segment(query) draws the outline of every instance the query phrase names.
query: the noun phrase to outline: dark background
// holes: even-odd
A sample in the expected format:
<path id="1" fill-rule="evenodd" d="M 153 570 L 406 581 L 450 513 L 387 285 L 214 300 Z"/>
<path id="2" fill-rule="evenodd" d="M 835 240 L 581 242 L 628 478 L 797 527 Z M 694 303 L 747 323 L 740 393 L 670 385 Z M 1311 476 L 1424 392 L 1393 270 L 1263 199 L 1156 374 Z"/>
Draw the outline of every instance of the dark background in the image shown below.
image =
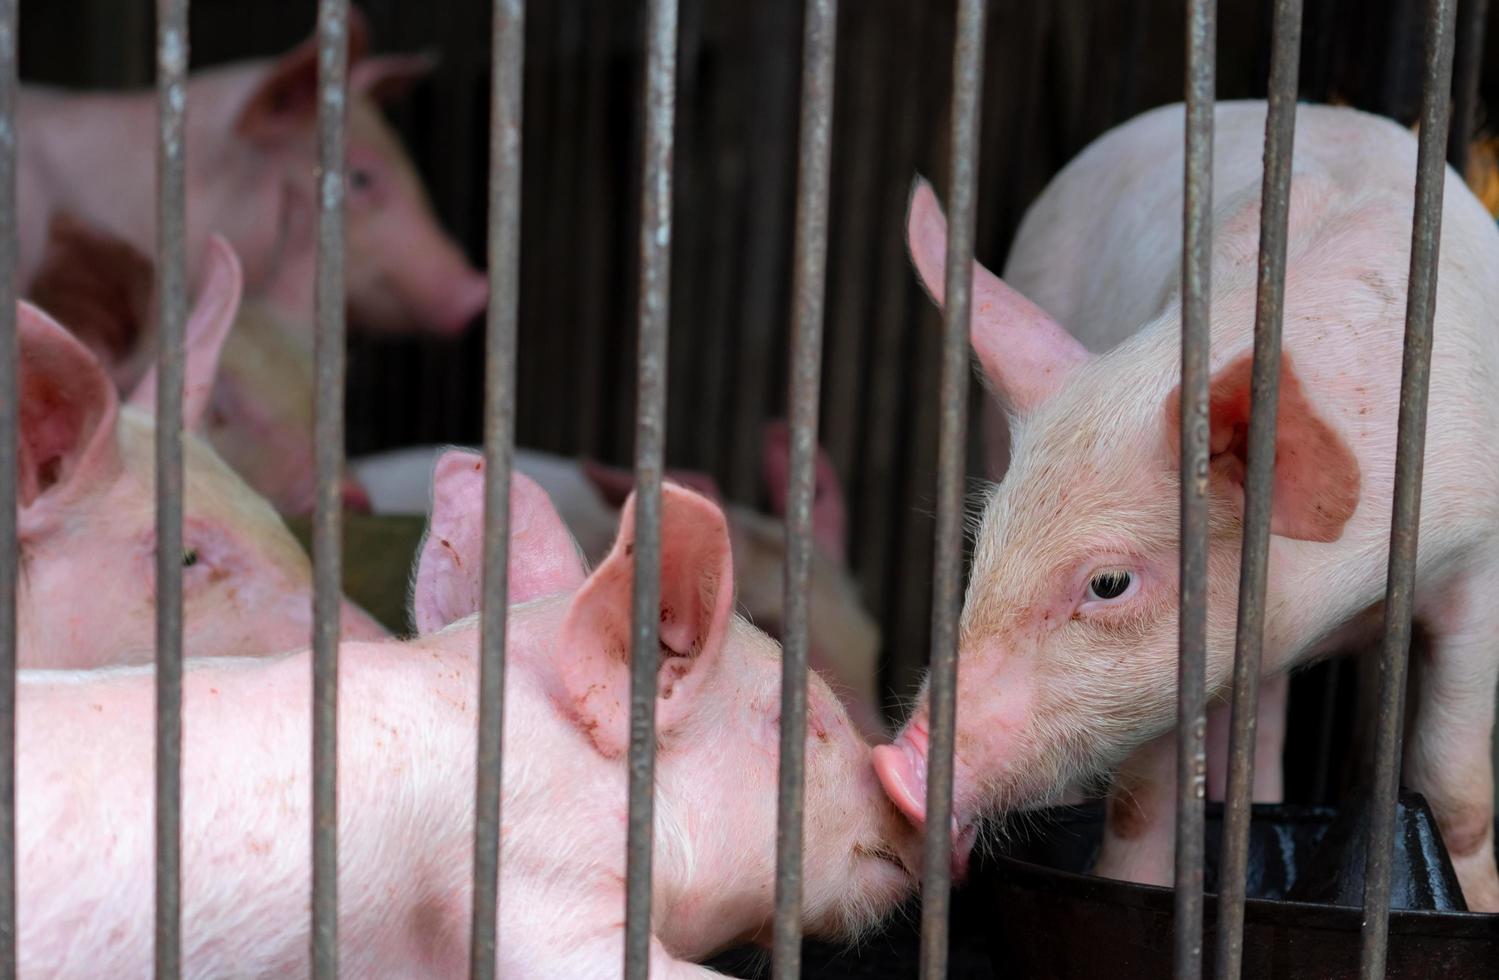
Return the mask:
<path id="1" fill-rule="evenodd" d="M 850 557 L 867 605 L 882 622 L 891 701 L 912 693 L 924 663 L 929 625 L 936 448 L 937 319 L 906 266 L 901 221 L 912 174 L 927 173 L 943 192 L 954 3 L 858 0 L 842 4 L 838 39 L 827 318 L 821 431 L 850 501 Z M 681 0 L 667 462 L 711 471 L 733 499 L 760 500 L 759 425 L 784 410 L 801 4 L 792 0 Z M 522 446 L 628 464 L 631 459 L 640 75 L 644 3 L 619 0 L 551 0 L 529 4 L 526 51 L 518 441 Z M 1024 209 L 1059 167 L 1101 131 L 1145 109 L 1181 98 L 1184 6 L 1180 0 L 991 0 L 984 90 L 978 236 L 978 257 L 997 269 Z M 480 264 L 484 259 L 490 5 L 482 0 L 430 3 L 367 0 L 377 51 L 439 50 L 443 65 L 394 114 L 445 224 Z M 481 441 L 482 333 L 477 326 L 458 342 L 355 338 L 350 347 L 349 450 L 355 454 L 414 443 Z M 1416 117 L 1423 3 L 1306 0 L 1301 92 L 1309 100 L 1338 99 L 1410 122 Z M 88 87 L 151 83 L 153 6 L 143 0 L 27 0 L 21 4 L 21 64 L 24 79 Z M 192 6 L 192 66 L 281 52 L 311 34 L 315 14 L 312 0 L 196 0 Z M 1271 4 L 1262 0 L 1220 2 L 1218 96 L 1225 99 L 1264 96 Z M 1297 679 L 1292 744 L 1340 748 L 1350 709 L 1328 710 L 1321 693 L 1325 666 Z M 1292 799 L 1324 798 L 1330 790 L 1328 751 L 1290 753 L 1287 786 Z M 974 442 L 969 472 L 983 472 Z"/>

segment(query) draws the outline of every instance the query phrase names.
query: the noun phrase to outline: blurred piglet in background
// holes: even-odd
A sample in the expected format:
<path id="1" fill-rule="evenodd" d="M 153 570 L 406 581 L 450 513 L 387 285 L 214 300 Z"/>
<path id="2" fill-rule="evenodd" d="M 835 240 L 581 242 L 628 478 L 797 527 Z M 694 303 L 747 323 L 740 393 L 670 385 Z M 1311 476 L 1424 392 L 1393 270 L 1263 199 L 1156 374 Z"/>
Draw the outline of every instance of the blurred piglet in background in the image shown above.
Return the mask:
<path id="1" fill-rule="evenodd" d="M 315 258 L 316 89 L 317 53 L 313 38 L 278 59 L 251 61 L 195 73 L 187 85 L 187 251 L 192 264 L 205 253 L 210 233 L 224 234 L 242 259 L 247 295 L 307 326 L 312 323 Z M 434 66 L 428 55 L 368 55 L 369 31 L 364 18 L 352 9 L 349 24 L 348 178 L 346 275 L 352 324 L 380 331 L 423 329 L 451 336 L 479 314 L 487 299 L 487 282 L 439 227 L 416 171 L 378 108 L 381 101 L 392 98 Z M 19 282 L 29 282 L 40 266 L 52 216 L 68 210 L 150 254 L 155 237 L 156 97 L 155 92 L 75 94 L 29 85 L 19 95 Z M 142 364 L 121 365 L 137 372 L 120 378 L 115 364 L 127 351 L 104 352 L 117 379 L 126 390 L 139 379 Z"/>
<path id="2" fill-rule="evenodd" d="M 264 300 L 249 299 L 238 306 L 233 325 L 223 340 L 200 432 L 229 466 L 284 516 L 311 513 L 314 497 L 313 415 L 314 365 L 310 317 L 280 313 Z M 151 259 L 121 237 L 64 211 L 53 215 L 41 263 L 26 290 L 31 299 L 56 317 L 103 362 L 110 365 L 117 385 L 129 392 L 132 380 L 147 372 L 156 355 L 154 291 L 155 267 Z M 342 497 L 347 508 L 367 511 L 368 500 L 358 483 L 345 479 Z"/>
<path id="3" fill-rule="evenodd" d="M 843 700 L 855 722 L 867 737 L 883 736 L 885 729 L 878 693 L 879 628 L 861 604 L 857 587 L 844 562 L 845 509 L 842 493 L 830 459 L 820 451 L 817 472 L 809 659 Z M 770 490 L 773 517 L 736 504 L 725 506 L 741 607 L 756 626 L 779 640 L 784 622 L 783 574 L 785 558 L 784 514 L 788 445 L 785 423 L 776 422 L 767 427 L 764 448 L 764 476 Z M 634 486 L 633 472 L 585 460 L 567 459 L 531 450 L 517 449 L 514 468 L 537 482 L 548 492 L 590 564 L 602 560 L 608 552 L 621 507 Z M 426 513 L 431 503 L 426 476 L 443 449 L 427 445 L 373 455 L 350 461 L 349 476 L 367 490 L 373 511 L 381 514 Z M 720 501 L 717 485 L 708 474 L 668 470 L 666 477 Z"/>
<path id="4" fill-rule="evenodd" d="M 150 661 L 155 647 L 154 368 L 124 406 L 100 363 L 52 317 L 24 302 L 18 310 L 20 445 L 18 520 L 21 574 L 17 597 L 20 659 L 22 666 L 83 667 Z M 301 647 L 309 636 L 311 577 L 308 561 L 275 512 L 190 431 L 184 436 L 184 650 L 193 656 L 262 654 Z M 223 342 L 233 323 L 241 289 L 240 269 L 231 248 L 218 237 L 210 239 L 199 294 L 186 326 L 184 426 L 195 431 L 202 423 Z M 386 633 L 356 607 L 346 602 L 342 620 L 345 636 L 372 639 Z"/>
<path id="5" fill-rule="evenodd" d="M 632 587 L 633 501 L 625 501 L 618 541 L 591 576 L 542 489 L 519 474 L 512 483 L 498 975 L 597 978 L 617 975 L 623 952 L 628 658 Z M 414 603 L 428 634 L 406 643 L 345 643 L 339 677 L 340 966 L 350 976 L 462 977 L 469 969 L 475 746 L 472 701 L 477 684 L 476 627 L 483 462 L 455 451 L 437 465 L 431 535 L 417 574 Z M 662 499 L 661 644 L 654 850 L 652 976 L 718 977 L 693 963 L 727 947 L 768 938 L 772 914 L 780 664 L 777 644 L 732 613 L 734 573 L 724 515 L 706 498 L 669 484 Z M 19 956 L 22 973 L 63 977 L 144 976 L 152 964 L 153 675 L 144 668 L 107 674 L 25 672 L 18 693 Z M 309 804 L 309 655 L 305 652 L 251 662 L 194 661 L 183 679 L 183 965 L 192 976 L 303 976 L 308 948 Z M 878 788 L 865 744 L 826 685 L 814 677 L 809 686 L 803 924 L 809 935 L 851 939 L 876 923 L 913 889 L 919 840 Z"/>

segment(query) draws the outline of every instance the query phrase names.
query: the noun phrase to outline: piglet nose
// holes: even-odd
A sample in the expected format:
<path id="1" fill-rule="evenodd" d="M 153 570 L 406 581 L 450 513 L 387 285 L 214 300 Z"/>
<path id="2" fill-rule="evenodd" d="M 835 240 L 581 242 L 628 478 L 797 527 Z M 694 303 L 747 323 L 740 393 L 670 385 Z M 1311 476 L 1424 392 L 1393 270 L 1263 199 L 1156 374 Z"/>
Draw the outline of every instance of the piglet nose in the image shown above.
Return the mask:
<path id="1" fill-rule="evenodd" d="M 437 318 L 442 332 L 448 334 L 456 334 L 484 310 L 489 298 L 489 286 L 487 277 L 480 272 L 469 270 L 453 283 L 447 294 Z"/>
<path id="2" fill-rule="evenodd" d="M 926 754 L 916 747 L 903 735 L 895 743 L 876 747 L 872 753 L 873 764 L 883 789 L 894 804 L 914 825 L 920 826 L 924 823 L 926 799 Z"/>

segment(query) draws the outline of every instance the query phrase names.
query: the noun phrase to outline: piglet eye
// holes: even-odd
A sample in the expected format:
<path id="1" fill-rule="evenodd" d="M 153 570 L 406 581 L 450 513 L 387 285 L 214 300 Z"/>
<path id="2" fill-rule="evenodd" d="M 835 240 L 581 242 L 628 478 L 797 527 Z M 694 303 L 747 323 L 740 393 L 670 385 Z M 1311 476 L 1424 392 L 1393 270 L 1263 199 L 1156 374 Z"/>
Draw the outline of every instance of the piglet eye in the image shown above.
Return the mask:
<path id="1" fill-rule="evenodd" d="M 197 550 L 192 548 L 184 550 L 182 558 L 182 566 L 185 568 L 190 568 L 196 565 L 200 559 Z"/>
<path id="2" fill-rule="evenodd" d="M 373 182 L 373 176 L 369 171 L 361 168 L 354 168 L 349 171 L 348 178 L 350 185 L 353 190 L 360 191 L 368 189 Z"/>
<path id="3" fill-rule="evenodd" d="M 1117 598 L 1124 594 L 1129 588 L 1132 582 L 1132 576 L 1128 571 L 1118 570 L 1112 570 L 1096 574 L 1090 580 L 1088 590 L 1088 598 L 1096 600 L 1109 600 Z"/>

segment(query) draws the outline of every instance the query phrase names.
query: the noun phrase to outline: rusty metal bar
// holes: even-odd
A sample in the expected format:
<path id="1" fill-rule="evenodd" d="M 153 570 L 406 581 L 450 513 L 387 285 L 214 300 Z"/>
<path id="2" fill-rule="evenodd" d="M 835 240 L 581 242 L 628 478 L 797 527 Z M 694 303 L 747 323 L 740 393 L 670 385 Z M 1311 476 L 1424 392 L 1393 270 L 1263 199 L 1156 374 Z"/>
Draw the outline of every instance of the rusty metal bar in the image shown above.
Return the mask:
<path id="1" fill-rule="evenodd" d="M 1462 0 L 1456 31 L 1454 63 L 1453 109 L 1447 143 L 1447 160 L 1463 178 L 1467 176 L 1468 150 L 1474 135 L 1476 109 L 1478 98 L 1478 87 L 1482 66 L 1488 0 Z"/>
<path id="2" fill-rule="evenodd" d="M 185 227 L 185 125 L 188 54 L 188 0 L 157 0 L 157 76 L 158 107 L 156 294 L 158 298 L 158 381 L 156 393 L 156 643 L 156 792 L 155 973 L 158 978 L 174 978 L 180 975 L 181 928 L 180 890 L 182 611 L 183 418 L 184 334 L 186 316 Z"/>
<path id="3" fill-rule="evenodd" d="M 1241 971 L 1253 770 L 1265 607 L 1274 466 L 1288 222 L 1301 36 L 1302 0 L 1276 0 L 1273 17 L 1263 169 L 1254 352 L 1253 356 L 1245 506 L 1230 731 L 1230 758 L 1218 892 L 1216 971 L 1217 980 L 1237 980 Z"/>
<path id="4" fill-rule="evenodd" d="M 349 36 L 348 0 L 318 0 L 318 168 L 314 429 L 315 499 L 312 544 L 314 574 L 312 767 L 313 783 L 313 853 L 311 963 L 314 978 L 334 980 L 338 972 L 337 923 L 337 687 L 341 586 L 341 479 L 344 454 L 345 334 L 344 234 L 346 74 Z"/>
<path id="5" fill-rule="evenodd" d="M 644 129 L 639 243 L 640 253 L 640 285 L 638 319 L 635 533 L 631 670 L 631 694 L 624 970 L 626 980 L 644 980 L 648 976 L 651 938 L 653 795 L 661 556 L 661 490 L 665 440 L 672 217 L 672 168 L 678 16 L 678 0 L 649 0 L 647 16 L 647 56 L 643 102 Z"/>
<path id="6" fill-rule="evenodd" d="M 481 616 L 478 739 L 476 770 L 475 843 L 470 975 L 475 980 L 492 980 L 496 974 L 501 813 L 504 674 L 507 629 L 510 492 L 515 423 L 516 346 L 520 265 L 522 133 L 525 0 L 495 0 L 492 13 L 492 57 L 489 179 L 488 256 L 490 293 L 487 322 L 484 417 L 485 437 L 485 527 Z"/>
<path id="7" fill-rule="evenodd" d="M 1419 141 L 1397 442 L 1393 506 L 1376 729 L 1370 836 L 1366 861 L 1360 976 L 1367 980 L 1383 978 L 1386 964 L 1396 805 L 1405 705 L 1405 682 L 1411 634 L 1431 346 L 1435 311 L 1449 103 L 1452 85 L 1456 0 L 1428 0 Z"/>
<path id="8" fill-rule="evenodd" d="M 969 371 L 969 333 L 975 228 L 986 8 L 986 0 L 959 0 L 954 41 L 950 140 L 949 209 L 941 378 L 930 679 L 930 742 L 925 831 L 923 840 L 921 977 L 925 980 L 946 978 L 949 944 L 955 718 L 957 667 L 957 628 L 963 581 L 964 501 Z"/>
<path id="9" fill-rule="evenodd" d="M 1212 182 L 1216 60 L 1216 0 L 1190 0 L 1187 15 L 1183 268 L 1182 272 L 1181 457 L 1181 520 L 1178 739 L 1178 785 L 1176 819 L 1174 976 L 1179 980 L 1195 980 L 1201 976 L 1204 860 L 1205 741 L 1205 658 L 1206 648 L 1209 443 L 1209 364 Z"/>
<path id="10" fill-rule="evenodd" d="M 16 649 L 17 513 L 18 348 L 16 339 L 17 261 L 16 155 L 17 147 L 15 112 L 18 89 L 17 32 L 18 0 L 0 0 L 0 979 L 16 976 L 15 721 Z"/>
<path id="11" fill-rule="evenodd" d="M 805 752 L 812 543 L 812 508 L 815 486 L 820 377 L 824 326 L 835 53 L 838 0 L 808 0 L 805 10 L 792 298 L 792 328 L 789 378 L 790 464 L 788 477 L 781 711 L 778 780 L 777 855 L 772 974 L 779 980 L 794 980 L 801 976 Z"/>

